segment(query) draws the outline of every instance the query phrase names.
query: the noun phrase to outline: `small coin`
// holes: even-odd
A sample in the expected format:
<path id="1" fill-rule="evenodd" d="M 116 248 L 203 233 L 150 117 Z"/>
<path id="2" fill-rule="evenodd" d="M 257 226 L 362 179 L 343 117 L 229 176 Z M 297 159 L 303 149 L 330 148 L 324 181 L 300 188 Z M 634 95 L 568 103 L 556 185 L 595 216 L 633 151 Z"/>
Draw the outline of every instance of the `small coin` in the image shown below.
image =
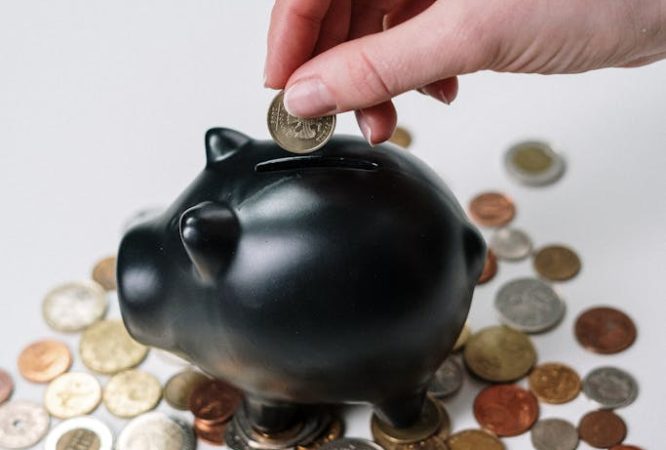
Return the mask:
<path id="1" fill-rule="evenodd" d="M 108 301 L 104 290 L 97 282 L 87 280 L 67 283 L 56 287 L 47 293 L 44 299 L 42 307 L 44 319 L 50 327 L 57 331 L 66 332 L 76 332 L 84 329 L 102 318 L 107 311 Z"/>
<path id="2" fill-rule="evenodd" d="M 421 415 L 417 421 L 411 426 L 404 428 L 397 428 L 392 426 L 378 418 L 377 414 L 373 414 L 371 422 L 371 428 L 373 436 L 377 442 L 385 448 L 392 447 L 396 444 L 406 444 L 419 442 L 439 433 L 445 427 L 447 436 L 450 425 L 449 418 L 441 402 L 430 397 L 426 397 Z"/>
<path id="3" fill-rule="evenodd" d="M 442 399 L 450 396 L 455 393 L 461 388 L 463 381 L 463 374 L 460 365 L 451 357 L 447 358 L 434 375 L 427 392 L 434 397 Z"/>
<path id="4" fill-rule="evenodd" d="M 133 340 L 121 320 L 103 320 L 91 326 L 82 334 L 79 350 L 83 362 L 89 369 L 102 374 L 113 374 L 135 367 L 144 360 L 149 349 Z"/>
<path id="5" fill-rule="evenodd" d="M 494 433 L 499 436 L 515 436 L 523 433 L 530 429 L 538 417 L 539 409 L 536 397 L 530 392 L 515 385 L 493 385 L 482 390 L 475 399 L 473 407 L 475 417 L 483 428 Z"/>
<path id="6" fill-rule="evenodd" d="M 559 245 L 551 245 L 538 250 L 534 258 L 534 266 L 536 271 L 543 277 L 552 281 L 566 281 L 578 274 L 581 268 L 581 261 L 577 254 L 571 249 L 567 247 Z"/>
<path id="7" fill-rule="evenodd" d="M 523 184 L 531 186 L 541 186 L 551 184 L 558 180 L 563 175 L 565 168 L 565 163 L 563 158 L 558 154 L 552 150 L 551 146 L 546 143 L 539 141 L 524 141 L 516 144 L 510 147 L 505 155 L 505 166 L 510 175 Z"/>
<path id="8" fill-rule="evenodd" d="M 44 437 L 48 430 L 50 422 L 50 418 L 48 412 L 43 408 L 35 403 L 24 401 L 12 401 L 0 406 L 0 448 L 13 449 L 22 449 L 34 446 Z"/>
<path id="9" fill-rule="evenodd" d="M 101 401 L 102 393 L 101 387 L 97 379 L 93 376 L 87 373 L 77 372 L 70 372 L 62 375 L 51 382 L 47 388 L 44 402 L 47 409 L 52 416 L 62 419 L 66 419 L 91 413 L 95 410 Z"/>
<path id="10" fill-rule="evenodd" d="M 234 413 L 238 407 L 242 398 L 240 393 L 236 388 L 221 380 L 214 380 L 210 379 L 199 385 L 193 391 L 190 398 L 189 405 L 190 410 L 196 418 L 210 422 L 226 422 Z"/>
<path id="11" fill-rule="evenodd" d="M 10 398 L 12 394 L 14 389 L 14 385 L 13 380 L 9 373 L 0 368 L 0 406 Z"/>
<path id="12" fill-rule="evenodd" d="M 113 436 L 109 427 L 97 418 L 87 416 L 69 419 L 57 425 L 48 435 L 45 441 L 44 450 L 113 450 Z"/>
<path id="13" fill-rule="evenodd" d="M 585 311 L 577 318 L 575 326 L 575 334 L 577 339 L 582 346 L 594 352 L 604 354 L 612 354 L 620 352 L 631 346 L 635 340 L 637 333 L 636 328 L 632 320 L 624 313 L 614 308 L 608 307 L 595 307 Z"/>
<path id="14" fill-rule="evenodd" d="M 94 267 L 92 273 L 92 279 L 105 289 L 107 291 L 111 291 L 116 290 L 116 256 L 109 256 L 97 262 Z"/>
<path id="15" fill-rule="evenodd" d="M 504 444 L 494 436 L 483 430 L 470 429 L 461 431 L 450 436 L 447 441 L 450 450 L 505 450 Z"/>
<path id="16" fill-rule="evenodd" d="M 597 448 L 608 448 L 621 443 L 626 436 L 627 430 L 625 422 L 619 416 L 608 410 L 600 410 L 587 413 L 580 421 L 578 428 L 580 438 L 591 446 Z"/>
<path id="17" fill-rule="evenodd" d="M 127 424 L 118 437 L 115 450 L 194 450 L 196 446 L 196 439 L 192 427 L 180 419 L 171 417 L 161 412 L 150 412 L 137 417 Z"/>
<path id="18" fill-rule="evenodd" d="M 518 261 L 528 257 L 532 250 L 532 242 L 530 238 L 524 231 L 513 228 L 503 228 L 494 232 L 489 241 L 489 246 L 497 257 L 504 260 L 513 261 Z"/>
<path id="19" fill-rule="evenodd" d="M 18 367 L 23 377 L 30 381 L 37 383 L 45 383 L 50 381 L 69 370 L 72 363 L 72 356 L 68 348 L 64 343 L 53 340 L 42 340 L 31 344 L 22 351 L 18 359 Z"/>
<path id="20" fill-rule="evenodd" d="M 552 404 L 560 404 L 568 402 L 577 397 L 581 388 L 581 383 L 579 375 L 572 369 L 565 365 L 558 363 L 547 363 L 536 366 L 529 376 L 528 380 L 530 388 L 537 397 L 544 402 Z"/>
<path id="21" fill-rule="evenodd" d="M 105 406 L 113 415 L 123 418 L 132 418 L 151 410 L 155 408 L 159 402 L 162 396 L 162 389 L 159 380 L 154 376 L 148 373 L 137 370 L 127 370 L 113 376 L 106 385 L 103 398 Z"/>
<path id="22" fill-rule="evenodd" d="M 497 272 L 498 268 L 497 259 L 493 251 L 489 248 L 487 252 L 485 261 L 483 269 L 480 277 L 477 284 L 481 285 L 486 283 L 494 278 Z"/>
<path id="23" fill-rule="evenodd" d="M 280 91 L 272 102 L 269 108 L 267 116 L 269 132 L 277 144 L 284 149 L 293 153 L 308 153 L 317 150 L 326 144 L 333 134 L 336 123 L 336 116 L 332 115 L 315 118 L 304 119 L 293 116 L 288 113 L 284 107 L 283 100 L 284 92 Z"/>
<path id="24" fill-rule="evenodd" d="M 410 132 L 406 129 L 400 126 L 397 126 L 389 141 L 405 149 L 409 148 L 412 142 L 412 137 Z"/>
<path id="25" fill-rule="evenodd" d="M 544 419 L 539 421 L 532 427 L 531 434 L 531 441 L 536 450 L 574 450 L 578 447 L 579 439 L 578 432 L 574 425 L 565 420 L 553 418 L 551 419 Z"/>
<path id="26" fill-rule="evenodd" d="M 165 385 L 164 394 L 165 399 L 168 404 L 175 409 L 185 411 L 189 409 L 189 401 L 193 391 L 201 384 L 209 380 L 209 377 L 198 371 L 191 369 L 187 369 L 178 373 L 170 378 Z"/>
<path id="27" fill-rule="evenodd" d="M 137 211 L 130 216 L 125 222 L 122 227 L 122 233 L 125 233 L 135 226 L 146 222 L 156 218 L 163 213 L 166 208 L 162 207 L 148 207 Z"/>
<path id="28" fill-rule="evenodd" d="M 477 224 L 487 227 L 500 227 L 506 225 L 514 218 L 516 211 L 513 201 L 507 196 L 498 192 L 485 192 L 474 197 L 469 205 L 469 212 L 470 216 Z"/>
<path id="29" fill-rule="evenodd" d="M 526 375 L 536 362 L 537 355 L 534 347 L 529 337 L 523 333 L 504 326 L 494 326 L 483 329 L 472 336 L 466 346 L 463 354 L 465 363 L 471 372 L 482 379 L 493 382 L 507 382 L 516 380 Z"/>
<path id="30" fill-rule="evenodd" d="M 636 400 L 638 393 L 638 384 L 632 375 L 627 372 L 615 367 L 599 367 L 588 374 L 583 381 L 583 390 L 586 396 L 590 399 L 597 402 L 603 409 L 614 409 L 627 406 Z"/>
<path id="31" fill-rule="evenodd" d="M 383 448 L 374 442 L 365 439 L 351 438 L 340 438 L 325 444 L 320 447 L 320 450 L 384 450 Z"/>
<path id="32" fill-rule="evenodd" d="M 213 445 L 223 445 L 225 442 L 225 435 L 228 422 L 216 423 L 211 423 L 207 421 L 195 418 L 194 423 L 194 429 L 197 437 L 203 441 Z"/>
<path id="33" fill-rule="evenodd" d="M 561 321 L 565 313 L 565 304 L 550 286 L 540 280 L 532 278 L 520 278 L 506 283 L 501 287 L 496 296 L 494 306 L 498 313 L 501 322 L 517 330 L 528 333 L 539 333 L 552 328 Z"/>
<path id="34" fill-rule="evenodd" d="M 456 341 L 452 350 L 454 352 L 459 351 L 465 347 L 472 333 L 471 328 L 468 323 L 465 323 Z"/>

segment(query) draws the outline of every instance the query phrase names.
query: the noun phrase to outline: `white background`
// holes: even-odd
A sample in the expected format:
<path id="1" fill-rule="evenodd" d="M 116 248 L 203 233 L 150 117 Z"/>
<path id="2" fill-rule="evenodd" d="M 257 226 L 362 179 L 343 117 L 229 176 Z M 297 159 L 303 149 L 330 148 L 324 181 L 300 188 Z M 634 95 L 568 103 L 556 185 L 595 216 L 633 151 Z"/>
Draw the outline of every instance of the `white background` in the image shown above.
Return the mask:
<path id="1" fill-rule="evenodd" d="M 134 1 L 94 2 L 21 0 L 0 2 L 0 296 L 0 364 L 19 381 L 14 398 L 40 401 L 45 388 L 20 381 L 14 361 L 22 347 L 40 337 L 64 338 L 75 351 L 78 336 L 59 335 L 45 327 L 39 310 L 44 292 L 60 282 L 88 277 L 94 261 L 116 250 L 123 222 L 142 207 L 168 204 L 204 166 L 203 134 L 209 126 L 230 126 L 258 138 L 266 138 L 265 112 L 273 93 L 261 87 L 269 2 L 193 1 Z M 462 77 L 459 99 L 450 107 L 413 93 L 397 99 L 401 123 L 410 129 L 415 137 L 412 151 L 434 167 L 464 204 L 481 189 L 500 189 L 514 197 L 519 211 L 514 224 L 528 232 L 537 246 L 558 241 L 573 246 L 581 255 L 584 269 L 575 280 L 555 286 L 569 305 L 566 320 L 554 331 L 533 338 L 541 361 L 562 361 L 576 368 L 582 375 L 598 365 L 614 364 L 632 372 L 640 382 L 641 394 L 634 404 L 619 411 L 629 426 L 628 442 L 652 449 L 661 448 L 666 412 L 664 322 L 665 309 L 666 213 L 664 172 L 666 168 L 666 62 L 643 69 L 609 70 L 574 76 L 526 76 L 486 73 Z M 573 321 L 580 311 L 598 303 L 618 306 L 630 313 L 639 327 L 639 337 L 632 349 L 615 356 L 599 356 L 583 350 L 572 337 Z M 543 189 L 525 188 L 510 181 L 500 162 L 507 145 L 528 136 L 549 140 L 566 156 L 569 170 L 559 184 Z M 498 278 L 477 290 L 470 320 L 474 330 L 496 322 L 491 300 L 503 281 L 533 273 L 529 260 L 518 264 L 502 264 Z M 464 390 L 446 404 L 456 430 L 477 426 L 470 407 L 478 387 L 467 381 Z M 563 417 L 575 422 L 595 405 L 582 396 L 564 406 L 542 406 L 542 417 Z M 368 409 L 355 409 L 347 419 L 349 436 L 369 436 Z M 151 354 L 144 368 L 165 380 L 178 369 Z M 357 133 L 351 113 L 339 116 L 338 132 Z M 528 435 L 504 440 L 509 449 L 531 449 Z M 118 433 L 125 422 L 112 419 L 103 406 L 96 412 Z M 74 368 L 83 368 L 77 355 Z"/>

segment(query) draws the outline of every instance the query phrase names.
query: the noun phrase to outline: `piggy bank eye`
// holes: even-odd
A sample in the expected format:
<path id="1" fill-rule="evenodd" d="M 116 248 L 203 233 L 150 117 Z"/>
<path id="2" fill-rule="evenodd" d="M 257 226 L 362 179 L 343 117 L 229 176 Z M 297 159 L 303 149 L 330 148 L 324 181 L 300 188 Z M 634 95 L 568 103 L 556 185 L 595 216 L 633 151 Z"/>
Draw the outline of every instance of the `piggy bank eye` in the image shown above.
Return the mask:
<path id="1" fill-rule="evenodd" d="M 260 163 L 255 166 L 255 171 L 260 173 L 265 172 L 286 171 L 319 168 L 331 168 L 370 171 L 376 170 L 380 167 L 378 163 L 361 159 L 344 157 L 318 156 L 311 155 L 307 156 L 303 156 L 274 159 Z"/>

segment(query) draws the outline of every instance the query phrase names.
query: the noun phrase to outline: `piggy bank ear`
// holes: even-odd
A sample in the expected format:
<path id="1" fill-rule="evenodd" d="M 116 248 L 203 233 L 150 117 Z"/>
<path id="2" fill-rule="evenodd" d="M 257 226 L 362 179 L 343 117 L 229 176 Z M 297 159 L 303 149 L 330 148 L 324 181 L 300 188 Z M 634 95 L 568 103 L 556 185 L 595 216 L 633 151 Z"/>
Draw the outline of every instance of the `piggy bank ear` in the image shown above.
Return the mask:
<path id="1" fill-rule="evenodd" d="M 240 225 L 234 211 L 226 205 L 213 202 L 203 202 L 187 210 L 181 215 L 180 224 L 180 231 L 182 243 L 196 270 L 204 282 L 213 283 L 216 279 L 218 274 L 227 267 L 234 255 L 240 233 Z"/>
<path id="2" fill-rule="evenodd" d="M 251 140 L 251 138 L 239 132 L 225 128 L 212 128 L 207 131 L 205 139 L 206 143 L 207 163 L 210 164 L 225 159 L 241 147 Z"/>

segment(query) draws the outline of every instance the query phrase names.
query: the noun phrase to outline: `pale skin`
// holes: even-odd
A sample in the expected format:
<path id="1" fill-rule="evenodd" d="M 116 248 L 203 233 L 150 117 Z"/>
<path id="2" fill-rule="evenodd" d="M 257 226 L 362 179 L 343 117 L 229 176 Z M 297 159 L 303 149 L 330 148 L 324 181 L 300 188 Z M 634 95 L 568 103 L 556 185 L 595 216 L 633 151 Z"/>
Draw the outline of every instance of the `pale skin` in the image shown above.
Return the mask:
<path id="1" fill-rule="evenodd" d="M 397 117 L 392 98 L 409 90 L 417 90 L 447 104 L 454 100 L 458 91 L 458 76 L 483 70 L 503 72 L 552 74 L 559 73 L 577 73 L 607 67 L 632 67 L 644 65 L 666 58 L 666 0 L 276 0 L 271 17 L 265 73 L 265 86 L 275 89 L 285 89 L 285 106 L 291 114 L 301 117 L 312 117 L 354 110 L 363 135 L 373 145 L 387 140 L 395 128 Z"/>

